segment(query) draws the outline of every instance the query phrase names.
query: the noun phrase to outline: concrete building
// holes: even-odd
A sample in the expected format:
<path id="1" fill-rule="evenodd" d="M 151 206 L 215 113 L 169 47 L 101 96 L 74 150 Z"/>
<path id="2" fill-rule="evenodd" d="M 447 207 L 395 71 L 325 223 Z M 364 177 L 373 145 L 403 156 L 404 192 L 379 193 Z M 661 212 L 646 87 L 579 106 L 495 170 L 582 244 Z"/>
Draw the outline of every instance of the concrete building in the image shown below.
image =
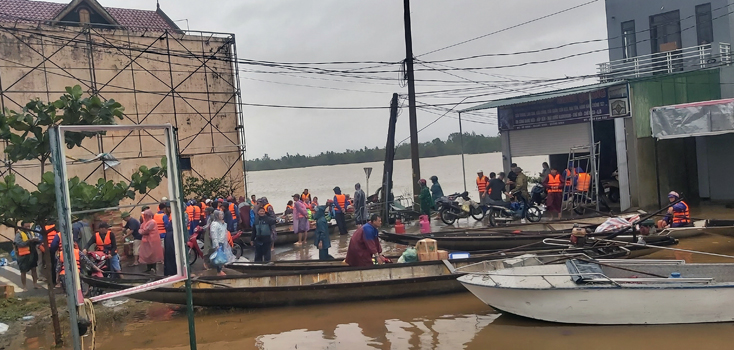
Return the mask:
<path id="1" fill-rule="evenodd" d="M 159 8 L 152 10 L 139 10 L 102 7 L 96 0 L 74 0 L 66 4 L 26 0 L 0 0 L 0 103 L 3 108 L 18 110 L 30 100 L 36 98 L 46 101 L 57 99 L 68 86 L 80 85 L 87 94 L 118 101 L 125 107 L 125 117 L 119 124 L 172 124 L 178 129 L 178 146 L 185 175 L 208 178 L 225 177 L 239 185 L 238 195 L 244 195 L 244 132 L 236 55 L 234 34 L 182 30 Z M 75 159 L 89 159 L 106 153 L 122 161 L 119 166 L 110 166 L 103 161 L 82 162 L 76 161 L 69 165 L 70 175 L 94 181 L 98 178 L 125 182 L 139 165 L 154 165 L 164 153 L 161 135 L 148 131 L 136 133 L 112 133 L 89 140 L 68 154 Z M 14 163 L 0 169 L 0 175 L 15 173 L 20 184 L 36 185 L 39 179 L 38 169 L 28 164 Z M 166 186 L 161 186 L 142 198 L 138 197 L 139 202 L 154 202 L 166 195 Z"/>
<path id="2" fill-rule="evenodd" d="M 734 125 L 717 125 L 716 129 L 694 130 L 684 122 L 673 125 L 664 133 L 653 133 L 651 112 L 660 111 L 660 107 L 705 101 L 706 105 L 725 110 L 730 102 L 718 100 L 734 97 L 730 41 L 733 29 L 730 17 L 731 0 L 720 0 L 698 3 L 682 0 L 640 1 L 628 0 L 606 0 L 610 61 L 598 65 L 600 83 L 592 85 L 494 101 L 470 108 L 464 111 L 498 108 L 498 123 L 503 143 L 503 153 L 506 172 L 513 157 L 535 155 L 550 155 L 551 166 L 564 170 L 570 147 L 591 145 L 592 140 L 600 143 L 599 177 L 602 181 L 618 168 L 622 210 L 631 207 L 653 208 L 667 202 L 667 193 L 672 190 L 682 192 L 689 202 L 695 203 L 701 200 L 727 201 L 734 200 L 734 190 L 725 180 L 734 170 Z M 693 117 L 692 104 L 667 108 L 681 114 L 681 121 L 702 120 Z M 593 110 L 593 128 L 589 117 Z"/>

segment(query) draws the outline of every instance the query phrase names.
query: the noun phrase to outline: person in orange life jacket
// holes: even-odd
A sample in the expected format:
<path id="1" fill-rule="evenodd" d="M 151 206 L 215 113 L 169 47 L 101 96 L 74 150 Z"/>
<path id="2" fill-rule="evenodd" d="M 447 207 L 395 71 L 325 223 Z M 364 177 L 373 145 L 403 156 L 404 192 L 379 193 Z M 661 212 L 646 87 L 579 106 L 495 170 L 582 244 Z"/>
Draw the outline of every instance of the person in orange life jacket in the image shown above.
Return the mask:
<path id="1" fill-rule="evenodd" d="M 121 271 L 119 255 L 117 253 L 117 243 L 114 234 L 109 229 L 110 225 L 105 222 L 99 223 L 98 231 L 87 243 L 83 251 L 85 255 L 90 247 L 94 244 L 96 246 L 96 250 L 104 252 L 107 256 L 110 262 L 110 269 L 115 272 L 120 273 Z"/>
<path id="2" fill-rule="evenodd" d="M 547 189 L 546 206 L 549 213 L 558 213 L 558 219 L 561 220 L 562 212 L 563 184 L 561 177 L 556 168 L 552 168 L 547 176 L 543 180 L 543 186 Z"/>
<path id="3" fill-rule="evenodd" d="M 38 254 L 37 247 L 41 242 L 39 237 L 31 231 L 31 223 L 22 223 L 23 228 L 17 231 L 13 242 L 17 251 L 18 266 L 20 271 L 22 288 L 26 290 L 27 274 L 30 270 L 33 282 L 34 288 L 39 290 L 37 270 L 36 268 L 38 264 Z"/>
<path id="4" fill-rule="evenodd" d="M 689 206 L 683 201 L 681 201 L 668 208 L 667 213 L 664 218 L 657 223 L 658 228 L 675 227 L 682 227 L 689 226 L 691 223 Z M 668 195 L 669 202 L 672 203 L 678 200 L 680 196 L 677 192 L 671 191 Z"/>
<path id="5" fill-rule="evenodd" d="M 165 236 L 163 240 L 164 242 L 164 276 L 171 276 L 177 274 L 176 249 L 175 250 L 174 236 L 172 224 L 171 219 L 171 209 L 169 205 L 164 208 L 164 222 Z"/>
<path id="6" fill-rule="evenodd" d="M 228 224 L 228 229 L 233 233 L 237 229 L 237 225 L 239 217 L 238 208 L 238 204 L 235 200 L 233 196 L 230 195 L 225 202 L 227 202 L 225 209 L 230 213 L 231 220 Z"/>
<path id="7" fill-rule="evenodd" d="M 310 194 L 308 189 L 304 189 L 303 193 L 300 196 L 301 200 L 305 203 L 309 205 L 312 201 L 312 199 L 311 194 Z"/>
<path id="8" fill-rule="evenodd" d="M 336 186 L 333 190 L 335 194 L 333 199 L 334 207 L 334 216 L 336 220 L 340 235 L 345 235 L 348 233 L 346 225 L 346 221 L 345 216 L 347 205 L 347 200 L 346 196 L 342 194 L 340 187 Z"/>
<path id="9" fill-rule="evenodd" d="M 235 204 L 226 201 L 221 202 L 219 207 L 223 214 L 225 222 L 227 226 L 227 230 L 234 232 L 236 228 L 237 221 L 236 220 L 236 215 L 232 214 L 237 212 L 234 209 Z"/>
<path id="10" fill-rule="evenodd" d="M 158 212 L 154 214 L 153 220 L 155 220 L 161 241 L 162 247 L 165 236 L 165 227 L 166 223 L 164 219 L 165 215 L 166 215 L 164 210 L 168 205 L 167 203 L 161 202 L 158 207 Z"/>
<path id="11" fill-rule="evenodd" d="M 575 169 L 576 173 L 575 184 L 575 190 L 579 192 L 586 192 L 590 190 L 591 178 L 590 174 L 586 173 L 580 166 Z"/>
<path id="12" fill-rule="evenodd" d="M 66 291 L 65 285 L 66 285 L 65 277 L 65 273 L 64 258 L 63 251 L 59 252 L 58 264 L 59 266 L 58 271 L 54 271 L 54 273 L 58 272 L 58 276 L 62 289 Z M 79 248 L 78 243 L 74 242 L 73 251 L 74 249 L 74 258 L 77 268 L 77 270 L 81 275 L 82 269 L 81 261 L 87 261 Z M 103 271 L 98 268 L 94 263 L 88 263 L 83 266 L 95 271 L 102 273 Z"/>
<path id="13" fill-rule="evenodd" d="M 202 211 L 198 204 L 195 200 L 190 200 L 187 204 L 185 211 L 188 219 L 188 233 L 190 237 L 198 226 L 201 220 Z"/>
<path id="14" fill-rule="evenodd" d="M 49 247 L 51 260 L 51 273 L 52 283 L 56 286 L 58 282 L 56 274 L 57 264 L 56 255 L 59 249 L 60 245 L 60 236 L 58 232 L 55 228 L 55 225 L 52 224 L 45 227 L 49 231 L 46 236 Z M 44 249 L 42 244 L 39 244 L 39 249 L 43 254 Z M 46 266 L 45 261 L 43 265 L 44 269 Z M 43 255 L 40 256 L 43 257 Z"/>
<path id="15" fill-rule="evenodd" d="M 310 209 L 313 211 L 311 212 L 315 212 L 315 211 L 319 205 L 318 201 L 318 197 L 313 197 L 313 198 L 310 203 Z"/>
<path id="16" fill-rule="evenodd" d="M 489 182 L 490 181 L 488 177 L 484 175 L 483 170 L 478 170 L 477 172 L 476 185 L 479 192 L 479 199 L 480 201 L 484 198 L 487 193 L 487 190 Z"/>
<path id="17" fill-rule="evenodd" d="M 294 214 L 293 213 L 293 208 L 294 210 L 293 204 L 295 203 L 291 200 L 289 200 L 283 214 L 286 215 Z"/>

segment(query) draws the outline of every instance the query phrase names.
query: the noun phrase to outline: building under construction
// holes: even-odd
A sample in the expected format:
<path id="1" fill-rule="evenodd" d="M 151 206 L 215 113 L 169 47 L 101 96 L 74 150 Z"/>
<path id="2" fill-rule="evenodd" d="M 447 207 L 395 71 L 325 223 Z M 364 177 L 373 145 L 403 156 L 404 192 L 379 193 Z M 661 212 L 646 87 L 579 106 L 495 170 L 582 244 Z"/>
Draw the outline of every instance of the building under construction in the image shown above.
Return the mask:
<path id="1" fill-rule="evenodd" d="M 234 34 L 182 30 L 159 7 L 155 10 L 139 10 L 102 7 L 96 0 L 74 0 L 67 4 L 25 0 L 0 0 L 0 104 L 3 109 L 19 110 L 31 99 L 54 101 L 64 94 L 66 87 L 78 85 L 89 95 L 96 95 L 105 100 L 113 99 L 125 106 L 125 115 L 120 124 L 172 124 L 178 131 L 177 140 L 181 164 L 186 176 L 209 178 L 223 177 L 237 185 L 237 195 L 244 195 L 244 131 Z M 67 152 L 73 161 L 86 159 L 69 168 L 69 175 L 92 181 L 102 178 L 109 180 L 129 182 L 129 177 L 138 166 L 156 161 L 164 151 L 163 137 L 152 132 L 107 133 L 85 141 L 83 145 Z M 40 176 L 38 163 L 9 163 L 6 157 L 0 175 L 16 174 L 18 184 L 35 188 Z M 163 196 L 164 191 L 158 188 L 137 201 L 155 202 Z M 113 166 L 118 159 L 122 165 Z"/>

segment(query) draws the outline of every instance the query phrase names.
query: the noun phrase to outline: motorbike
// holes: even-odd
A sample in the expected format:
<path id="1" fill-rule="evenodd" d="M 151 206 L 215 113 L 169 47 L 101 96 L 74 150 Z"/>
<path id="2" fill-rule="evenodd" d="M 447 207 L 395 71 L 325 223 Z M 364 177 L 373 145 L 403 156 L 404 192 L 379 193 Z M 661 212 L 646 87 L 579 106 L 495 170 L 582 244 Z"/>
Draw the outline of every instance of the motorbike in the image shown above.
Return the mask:
<path id="1" fill-rule="evenodd" d="M 531 197 L 530 204 L 536 205 L 540 206 L 545 204 L 547 196 L 547 189 L 541 184 L 536 184 L 532 189 L 530 195 L 531 193 Z"/>
<path id="2" fill-rule="evenodd" d="M 452 225 L 457 219 L 467 218 L 471 215 L 475 220 L 480 221 L 484 218 L 485 212 L 481 206 L 469 198 L 468 192 L 463 192 L 459 197 L 452 200 L 447 199 L 442 202 L 441 209 L 439 212 L 440 217 L 443 222 L 448 225 Z"/>
<path id="3" fill-rule="evenodd" d="M 607 200 L 612 203 L 617 203 L 620 201 L 620 197 L 619 176 L 618 170 L 615 170 L 612 174 L 612 179 L 602 180 L 601 183 L 601 187 L 602 187 Z"/>
<path id="4" fill-rule="evenodd" d="M 435 211 L 440 212 L 443 207 L 449 204 L 462 195 L 458 192 L 447 196 L 443 196 L 436 199 L 435 206 Z"/>
<path id="5" fill-rule="evenodd" d="M 232 239 L 230 243 L 232 244 L 232 252 L 235 257 L 235 258 L 239 259 L 242 255 L 246 246 L 240 238 L 244 232 L 240 230 L 235 233 L 235 235 L 231 236 Z"/>
<path id="6" fill-rule="evenodd" d="M 187 257 L 189 265 L 193 265 L 199 258 L 203 258 L 203 252 L 204 244 L 202 236 L 203 227 L 199 226 L 194 229 L 192 234 L 187 242 Z"/>
<path id="7" fill-rule="evenodd" d="M 81 255 L 81 264 L 82 268 L 89 276 L 99 278 L 104 278 L 106 274 L 107 278 L 120 278 L 115 274 L 111 274 L 110 263 L 106 253 L 102 251 L 88 251 L 86 255 Z M 103 291 L 95 287 L 87 286 L 84 294 L 88 297 L 96 296 L 103 293 Z M 62 285 L 65 283 L 64 279 L 62 279 Z M 83 285 L 82 287 L 83 291 L 85 289 Z"/>
<path id="8" fill-rule="evenodd" d="M 492 226 L 496 226 L 499 224 L 506 224 L 517 220 L 526 219 L 530 222 L 539 222 L 542 217 L 542 212 L 539 207 L 533 204 L 529 204 L 524 218 L 522 215 L 525 203 L 518 201 L 514 201 L 503 204 L 491 204 L 487 206 L 486 210 L 489 217 L 489 224 Z"/>

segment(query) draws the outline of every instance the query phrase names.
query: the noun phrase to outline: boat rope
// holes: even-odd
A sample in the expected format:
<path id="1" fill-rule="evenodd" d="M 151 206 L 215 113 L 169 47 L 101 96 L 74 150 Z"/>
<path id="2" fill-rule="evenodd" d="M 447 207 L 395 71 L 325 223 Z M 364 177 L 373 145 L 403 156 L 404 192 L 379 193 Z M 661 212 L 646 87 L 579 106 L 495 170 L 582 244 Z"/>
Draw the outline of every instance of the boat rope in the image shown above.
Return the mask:
<path id="1" fill-rule="evenodd" d="M 719 254 L 699 251 L 685 249 L 665 247 L 646 244 L 634 243 L 613 240 L 603 239 L 596 239 L 604 242 L 616 243 L 614 244 L 631 245 L 641 247 L 654 248 L 658 249 L 676 251 L 713 256 L 734 259 L 734 256 L 730 255 Z"/>
<path id="2" fill-rule="evenodd" d="M 84 299 L 84 303 L 81 312 L 85 313 L 90 323 L 90 331 L 91 349 L 94 350 L 96 346 L 96 316 L 93 303 L 90 299 Z M 81 337 L 81 348 L 84 349 L 84 337 Z"/>

